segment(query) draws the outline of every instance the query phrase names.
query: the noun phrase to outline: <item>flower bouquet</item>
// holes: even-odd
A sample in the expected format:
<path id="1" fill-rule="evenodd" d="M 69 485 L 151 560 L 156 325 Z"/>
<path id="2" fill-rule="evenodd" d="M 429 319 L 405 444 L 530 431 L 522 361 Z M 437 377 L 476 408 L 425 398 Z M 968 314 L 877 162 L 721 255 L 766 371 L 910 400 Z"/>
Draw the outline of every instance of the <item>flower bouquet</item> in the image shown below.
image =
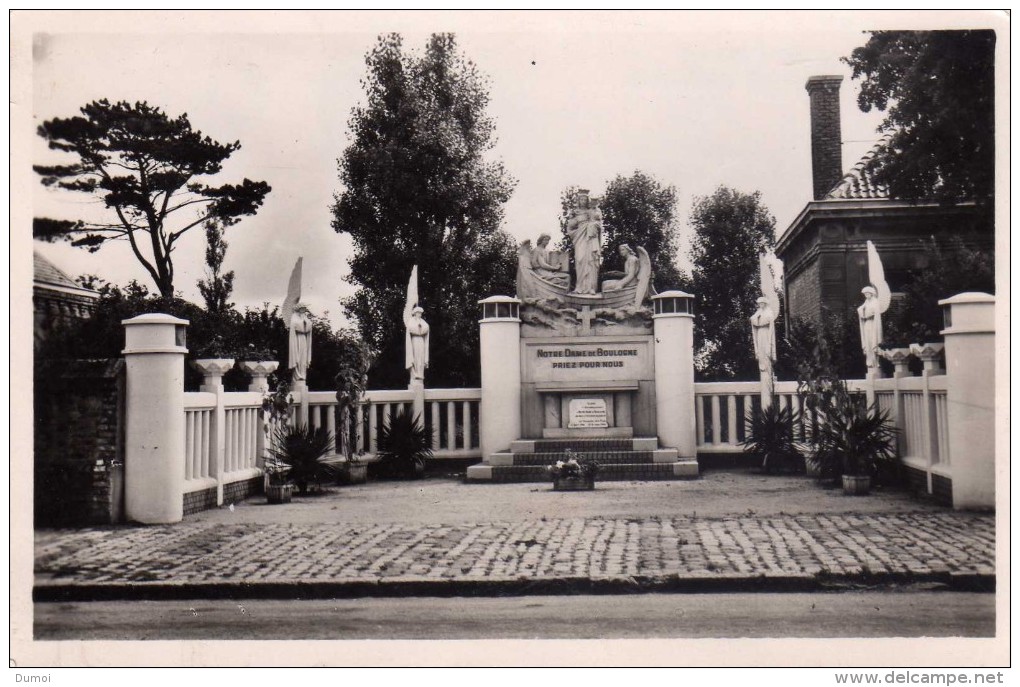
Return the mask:
<path id="1" fill-rule="evenodd" d="M 567 449 L 565 458 L 546 468 L 552 478 L 554 490 L 560 491 L 593 490 L 597 473 L 600 465 L 593 459 Z"/>

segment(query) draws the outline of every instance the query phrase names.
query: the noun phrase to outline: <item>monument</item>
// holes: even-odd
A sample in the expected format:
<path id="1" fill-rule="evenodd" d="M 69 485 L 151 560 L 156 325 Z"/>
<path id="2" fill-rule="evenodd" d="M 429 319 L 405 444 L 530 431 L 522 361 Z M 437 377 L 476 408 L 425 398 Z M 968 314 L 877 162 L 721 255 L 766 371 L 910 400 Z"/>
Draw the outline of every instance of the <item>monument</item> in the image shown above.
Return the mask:
<path id="1" fill-rule="evenodd" d="M 303 258 L 298 257 L 289 279 L 287 295 L 281 307 L 281 317 L 288 326 L 288 368 L 291 373 L 291 390 L 300 393 L 300 403 L 298 411 L 298 425 L 307 426 L 309 414 L 307 372 L 311 362 L 311 351 L 313 324 L 307 306 L 300 302 Z"/>
<path id="2" fill-rule="evenodd" d="M 413 409 L 413 416 L 424 420 L 424 376 L 429 363 L 429 326 L 423 317 L 424 309 L 419 305 L 417 264 L 412 269 L 408 284 L 403 319 L 405 326 L 405 366 L 410 376 L 408 389 L 414 392 Z"/>
<path id="3" fill-rule="evenodd" d="M 763 410 L 770 407 L 773 399 L 774 391 L 774 365 L 776 358 L 776 345 L 775 322 L 780 312 L 780 297 L 782 274 L 782 263 L 772 253 L 762 253 L 759 257 L 760 284 L 762 296 L 757 299 L 757 310 L 750 316 L 752 346 L 755 357 L 758 361 L 761 383 L 761 402 Z"/>
<path id="4" fill-rule="evenodd" d="M 601 259 L 603 234 L 602 215 L 595 201 L 580 191 L 576 207 L 569 210 L 565 230 L 571 242 L 571 252 L 549 250 L 550 235 L 541 234 L 534 247 L 526 240 L 518 250 L 517 297 L 495 296 L 482 300 L 480 331 L 482 392 L 480 437 L 483 462 L 468 469 L 468 480 L 546 481 L 545 469 L 568 449 L 593 455 L 602 464 L 600 479 L 671 479 L 697 476 L 693 364 L 693 296 L 676 290 L 654 295 L 651 258 L 642 246 L 619 246 L 620 270 L 604 270 Z"/>
<path id="5" fill-rule="evenodd" d="M 867 244 L 869 285 L 861 289 L 866 301 L 857 309 L 859 318 L 862 349 L 866 360 L 868 378 L 876 378 L 881 376 L 877 357 L 878 348 L 883 340 L 881 316 L 888 310 L 891 302 L 891 292 L 884 275 L 884 269 L 874 244 L 869 240 Z"/>

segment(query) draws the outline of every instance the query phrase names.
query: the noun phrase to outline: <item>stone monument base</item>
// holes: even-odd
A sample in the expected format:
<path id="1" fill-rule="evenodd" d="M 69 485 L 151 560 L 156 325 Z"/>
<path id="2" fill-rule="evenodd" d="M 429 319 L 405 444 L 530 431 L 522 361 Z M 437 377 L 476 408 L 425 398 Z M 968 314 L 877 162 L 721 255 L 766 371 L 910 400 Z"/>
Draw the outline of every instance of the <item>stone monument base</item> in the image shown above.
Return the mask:
<path id="1" fill-rule="evenodd" d="M 566 458 L 566 450 L 595 459 L 600 465 L 597 481 L 696 479 L 699 475 L 697 459 L 681 459 L 674 448 L 660 448 L 656 437 L 627 437 L 592 436 L 583 438 L 550 439 L 523 439 L 512 442 L 510 449 L 487 456 L 481 463 L 468 467 L 466 477 L 468 482 L 551 482 L 548 466 Z"/>

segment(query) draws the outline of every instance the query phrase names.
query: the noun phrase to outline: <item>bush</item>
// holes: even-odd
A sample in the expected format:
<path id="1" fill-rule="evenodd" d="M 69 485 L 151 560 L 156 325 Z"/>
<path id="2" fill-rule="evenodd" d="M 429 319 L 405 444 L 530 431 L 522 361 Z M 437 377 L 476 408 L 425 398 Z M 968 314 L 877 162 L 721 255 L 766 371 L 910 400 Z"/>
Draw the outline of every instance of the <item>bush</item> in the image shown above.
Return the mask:
<path id="1" fill-rule="evenodd" d="M 296 485 L 300 493 L 306 494 L 310 485 L 320 487 L 322 482 L 335 478 L 338 472 L 334 465 L 324 462 L 324 458 L 332 454 L 333 435 L 325 428 L 292 427 L 280 424 L 274 434 L 274 440 L 270 452 L 275 459 L 288 467 L 287 479 Z"/>
<path id="2" fill-rule="evenodd" d="M 880 463 L 896 463 L 895 439 L 896 429 L 889 420 L 886 412 L 878 409 L 877 405 L 868 408 L 861 398 L 855 397 L 848 392 L 845 383 L 839 382 L 827 402 L 819 406 L 822 421 L 816 431 L 817 459 L 821 465 L 821 478 L 836 479 L 843 475 L 874 476 Z"/>
<path id="3" fill-rule="evenodd" d="M 800 415 L 789 408 L 780 408 L 778 398 L 774 398 L 769 407 L 747 413 L 750 432 L 743 444 L 746 453 L 762 456 L 762 470 L 767 473 L 776 472 L 804 472 L 804 460 L 794 442 L 794 428 L 799 423 Z"/>
<path id="4" fill-rule="evenodd" d="M 420 477 L 424 472 L 426 462 L 432 458 L 432 429 L 423 426 L 419 418 L 401 410 L 391 417 L 389 422 L 383 424 L 378 436 L 378 463 L 372 466 L 377 476 L 385 477 L 408 478 Z"/>
<path id="5" fill-rule="evenodd" d="M 189 360 L 201 358 L 232 358 L 236 360 L 274 360 L 280 362 L 280 376 L 287 370 L 288 328 L 280 316 L 278 307 L 265 303 L 260 308 L 248 308 L 241 312 L 234 309 L 212 312 L 178 297 L 167 299 L 151 294 L 145 286 L 133 281 L 124 287 L 107 284 L 101 285 L 95 313 L 91 318 L 73 323 L 53 333 L 42 346 L 38 357 L 49 359 L 92 359 L 120 357 L 124 344 L 124 331 L 122 320 L 146 313 L 162 312 L 189 320 L 186 335 Z M 308 384 L 310 389 L 323 390 L 335 388 L 335 380 L 350 357 L 349 351 L 365 347 L 359 337 L 351 330 L 334 330 L 324 317 L 313 317 L 312 364 L 309 369 Z M 224 376 L 223 383 L 228 391 L 246 390 L 250 378 L 241 368 L 235 367 Z M 202 376 L 186 365 L 185 384 L 187 390 L 197 390 Z"/>

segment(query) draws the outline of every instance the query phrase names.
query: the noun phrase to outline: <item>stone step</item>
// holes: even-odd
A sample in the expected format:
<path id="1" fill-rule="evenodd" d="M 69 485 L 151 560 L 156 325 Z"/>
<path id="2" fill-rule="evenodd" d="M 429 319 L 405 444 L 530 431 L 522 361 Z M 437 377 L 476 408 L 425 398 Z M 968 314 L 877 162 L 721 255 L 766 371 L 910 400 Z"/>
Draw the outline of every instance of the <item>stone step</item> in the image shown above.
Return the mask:
<path id="1" fill-rule="evenodd" d="M 677 449 L 657 449 L 642 451 L 613 451 L 583 452 L 584 456 L 593 459 L 601 465 L 614 464 L 635 464 L 670 463 L 679 460 Z M 533 465 L 546 466 L 568 458 L 568 454 L 564 452 L 530 453 L 520 453 L 500 452 L 489 456 L 485 464 L 504 466 L 514 465 L 525 466 Z"/>
<path id="2" fill-rule="evenodd" d="M 649 451 L 658 449 L 658 442 L 656 437 L 635 437 L 633 438 L 587 438 L 518 440 L 511 443 L 510 452 L 515 453 L 557 453 L 570 449 L 577 452 Z"/>
<path id="3" fill-rule="evenodd" d="M 587 458 L 593 459 L 601 465 L 613 463 L 620 464 L 646 464 L 654 462 L 654 451 L 605 451 L 593 452 L 587 451 L 582 454 Z M 513 465 L 551 465 L 558 461 L 567 459 L 568 454 L 564 452 L 554 453 L 511 453 Z"/>
<path id="4" fill-rule="evenodd" d="M 596 481 L 659 480 L 693 479 L 698 477 L 698 465 L 696 459 L 669 463 L 613 463 L 601 466 Z M 493 465 L 484 463 L 468 467 L 466 481 L 473 482 L 505 483 L 536 482 L 552 482 L 545 465 Z"/>

